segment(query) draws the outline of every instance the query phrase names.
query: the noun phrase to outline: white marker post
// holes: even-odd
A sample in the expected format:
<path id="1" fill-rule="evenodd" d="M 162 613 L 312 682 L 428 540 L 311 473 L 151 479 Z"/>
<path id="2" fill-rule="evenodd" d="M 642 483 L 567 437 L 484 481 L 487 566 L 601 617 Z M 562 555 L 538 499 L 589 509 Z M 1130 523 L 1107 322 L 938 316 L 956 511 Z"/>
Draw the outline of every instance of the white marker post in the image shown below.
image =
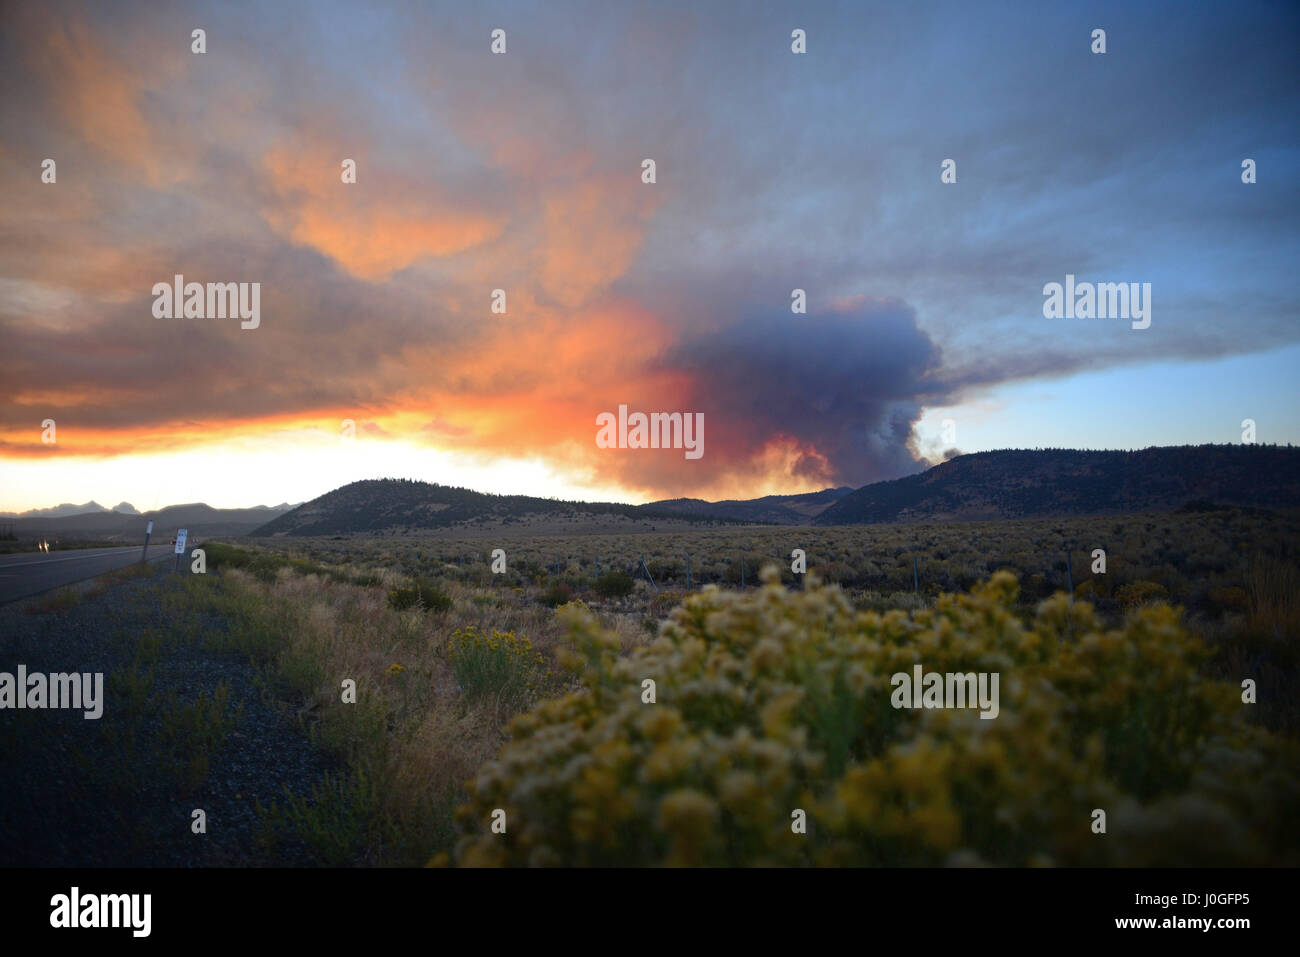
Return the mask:
<path id="1" fill-rule="evenodd" d="M 175 549 L 176 559 L 176 571 L 179 571 L 179 567 L 182 555 L 184 554 L 187 534 L 187 529 L 181 528 L 177 533 Z"/>
<path id="2" fill-rule="evenodd" d="M 143 549 L 141 562 L 144 563 L 147 559 L 147 552 L 149 541 L 153 526 L 153 522 L 152 520 L 147 523 L 145 542 Z"/>

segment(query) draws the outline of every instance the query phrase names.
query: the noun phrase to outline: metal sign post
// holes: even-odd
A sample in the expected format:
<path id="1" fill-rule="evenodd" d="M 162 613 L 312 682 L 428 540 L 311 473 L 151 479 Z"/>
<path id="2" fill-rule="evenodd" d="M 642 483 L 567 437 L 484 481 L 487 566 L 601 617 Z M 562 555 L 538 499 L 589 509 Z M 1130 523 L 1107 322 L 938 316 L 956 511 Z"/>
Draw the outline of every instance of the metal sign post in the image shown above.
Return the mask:
<path id="1" fill-rule="evenodd" d="M 153 527 L 153 522 L 152 520 L 147 523 L 145 540 L 142 555 L 141 562 L 144 563 L 147 559 L 147 550 L 149 545 L 149 541 Z"/>

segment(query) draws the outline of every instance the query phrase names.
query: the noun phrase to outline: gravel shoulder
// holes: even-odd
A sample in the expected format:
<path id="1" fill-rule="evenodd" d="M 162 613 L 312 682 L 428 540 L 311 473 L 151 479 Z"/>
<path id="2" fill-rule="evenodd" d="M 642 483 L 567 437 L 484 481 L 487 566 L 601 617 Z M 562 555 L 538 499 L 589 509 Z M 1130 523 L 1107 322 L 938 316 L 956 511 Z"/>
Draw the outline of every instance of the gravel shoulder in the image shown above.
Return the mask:
<path id="1" fill-rule="evenodd" d="M 0 607 L 0 671 L 15 675 L 22 664 L 29 673 L 103 673 L 103 717 L 87 721 L 82 710 L 0 708 L 0 867 L 109 866 L 310 866 L 319 862 L 284 812 L 293 797 L 305 805 L 339 766 L 297 726 L 294 709 L 277 695 L 275 679 L 238 654 L 214 650 L 210 639 L 225 630 L 224 620 L 210 612 L 193 621 L 179 595 L 182 576 L 161 564 L 36 598 Z M 206 833 L 196 834 L 192 827 L 196 808 L 206 814 Z"/>

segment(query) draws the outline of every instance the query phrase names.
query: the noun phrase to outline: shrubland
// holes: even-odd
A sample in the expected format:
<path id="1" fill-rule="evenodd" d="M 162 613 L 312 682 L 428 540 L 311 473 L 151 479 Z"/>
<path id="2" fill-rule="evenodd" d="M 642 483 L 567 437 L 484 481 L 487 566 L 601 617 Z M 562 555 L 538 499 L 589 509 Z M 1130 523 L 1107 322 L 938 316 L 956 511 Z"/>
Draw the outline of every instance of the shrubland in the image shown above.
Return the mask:
<path id="1" fill-rule="evenodd" d="M 962 525 L 722 529 L 670 536 L 522 538 L 489 545 L 420 538 L 289 539 L 207 546 L 211 572 L 186 581 L 187 599 L 222 618 L 222 646 L 254 658 L 310 735 L 339 756 L 350 772 L 315 802 L 266 812 L 298 815 L 303 832 L 317 835 L 323 862 L 489 864 L 1085 864 L 1296 863 L 1297 837 L 1285 811 L 1297 798 L 1297 516 L 1211 513 Z M 1002 711 L 992 722 L 965 711 L 899 711 L 889 706 L 888 676 L 917 662 L 938 671 L 999 671 Z M 788 555 L 796 546 L 808 551 L 810 580 L 791 574 Z M 492 575 L 487 552 L 506 549 L 507 573 Z M 1092 547 L 1107 551 L 1106 574 L 1091 573 Z M 339 700 L 344 678 L 357 681 L 356 704 Z M 1245 678 L 1256 681 L 1258 704 L 1241 702 Z M 488 828 L 496 809 L 507 812 L 506 834 Z M 1091 815 L 1104 809 L 1108 833 L 1093 834 Z M 646 678 L 656 681 L 656 703 L 641 701 Z M 790 830 L 795 810 L 805 813 L 807 834 Z M 643 554 L 656 586 L 635 576 Z"/>

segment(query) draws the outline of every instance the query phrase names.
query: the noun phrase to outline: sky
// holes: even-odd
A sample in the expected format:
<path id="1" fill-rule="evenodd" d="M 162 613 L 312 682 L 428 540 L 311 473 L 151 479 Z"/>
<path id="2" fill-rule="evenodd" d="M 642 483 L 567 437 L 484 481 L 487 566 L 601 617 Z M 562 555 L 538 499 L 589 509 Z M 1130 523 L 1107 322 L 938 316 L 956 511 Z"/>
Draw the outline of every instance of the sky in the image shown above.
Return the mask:
<path id="1" fill-rule="evenodd" d="M 223 507 L 305 501 L 356 479 L 397 476 L 503 493 L 642 502 L 666 497 L 741 498 L 898 478 L 959 452 L 1035 447 L 1127 448 L 1240 440 L 1248 418 L 1260 442 L 1300 442 L 1300 234 L 1300 59 L 1300 8 L 1291 3 L 549 3 L 4 4 L 0 9 L 0 369 L 0 511 L 91 500 L 146 509 L 195 500 Z M 1150 327 L 1136 330 L 1128 320 L 1046 318 L 1044 286 L 1078 281 L 1150 284 Z M 703 416 L 703 454 L 598 444 L 597 415 L 627 410 Z M 257 328 L 233 318 L 160 317 L 156 286 L 184 282 L 260 284 Z M 1093 30 L 1105 29 L 1106 52 L 1094 53 Z M 806 313 L 792 311 L 793 290 L 804 290 Z M 1254 160 L 1256 182 L 1243 183 L 1243 160 Z"/>

